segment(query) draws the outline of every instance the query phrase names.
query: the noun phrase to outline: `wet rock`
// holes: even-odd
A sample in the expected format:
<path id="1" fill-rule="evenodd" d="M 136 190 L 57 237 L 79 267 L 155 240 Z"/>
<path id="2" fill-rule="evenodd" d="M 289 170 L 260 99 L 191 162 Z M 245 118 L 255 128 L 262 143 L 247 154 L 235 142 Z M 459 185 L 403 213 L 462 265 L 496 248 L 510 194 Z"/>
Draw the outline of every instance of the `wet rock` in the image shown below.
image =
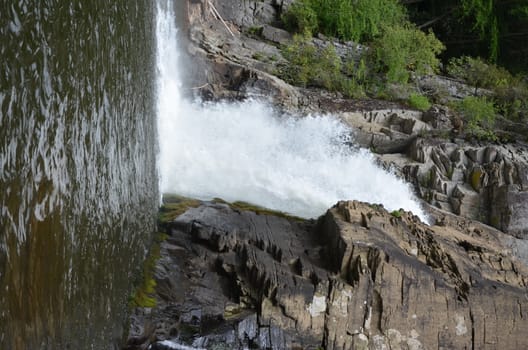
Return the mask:
<path id="1" fill-rule="evenodd" d="M 528 187 L 526 187 L 528 163 L 528 148 L 521 144 L 499 145 L 484 145 L 480 147 L 465 143 L 456 144 L 443 140 L 427 139 L 418 137 L 408 148 L 407 153 L 412 160 L 400 161 L 386 160 L 392 165 L 401 169 L 403 176 L 417 187 L 419 192 L 431 204 L 459 215 L 483 222 L 519 238 L 528 238 L 528 209 L 526 205 Z"/>
<path id="2" fill-rule="evenodd" d="M 397 218 L 380 207 L 354 201 L 338 203 L 317 221 L 305 221 L 233 209 L 224 204 L 204 203 L 198 208 L 191 209 L 166 226 L 170 237 L 161 244 L 161 257 L 156 268 L 157 306 L 146 312 L 138 308 L 131 319 L 130 337 L 137 340 L 141 329 L 150 324 L 155 325 L 156 332 L 142 346 L 170 339 L 174 343 L 198 348 L 259 349 L 373 349 L 482 348 L 491 342 L 499 349 L 514 349 L 528 347 L 524 334 L 528 321 L 521 305 L 525 302 L 528 279 L 527 257 L 521 254 L 522 244 L 498 231 L 476 222 L 433 209 L 432 214 L 442 226 L 426 226 L 410 213 L 401 212 Z M 177 271 L 177 284 L 166 283 L 168 271 Z M 169 284 L 175 291 L 167 293 Z"/>

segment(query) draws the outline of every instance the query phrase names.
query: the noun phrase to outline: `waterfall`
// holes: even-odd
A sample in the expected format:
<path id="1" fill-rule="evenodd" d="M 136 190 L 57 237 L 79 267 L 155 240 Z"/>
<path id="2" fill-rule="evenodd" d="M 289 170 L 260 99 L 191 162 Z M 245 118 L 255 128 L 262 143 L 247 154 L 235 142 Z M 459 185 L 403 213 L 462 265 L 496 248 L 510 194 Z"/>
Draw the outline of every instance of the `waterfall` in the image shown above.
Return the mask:
<path id="1" fill-rule="evenodd" d="M 366 150 L 350 148 L 350 144 L 353 140 L 353 131 L 331 115 L 312 115 L 296 118 L 276 112 L 269 104 L 253 100 L 235 103 L 206 103 L 183 99 L 181 92 L 182 86 L 178 68 L 179 53 L 174 15 L 169 8 L 159 10 L 157 26 L 159 83 L 158 100 L 160 150 L 159 165 L 161 177 L 160 187 L 163 193 L 174 193 L 202 199 L 220 198 L 230 201 L 241 200 L 308 218 L 317 217 L 338 201 L 350 199 L 382 204 L 389 210 L 405 209 L 411 211 L 425 221 L 426 217 L 408 185 L 394 175 L 376 165 L 374 156 Z"/>

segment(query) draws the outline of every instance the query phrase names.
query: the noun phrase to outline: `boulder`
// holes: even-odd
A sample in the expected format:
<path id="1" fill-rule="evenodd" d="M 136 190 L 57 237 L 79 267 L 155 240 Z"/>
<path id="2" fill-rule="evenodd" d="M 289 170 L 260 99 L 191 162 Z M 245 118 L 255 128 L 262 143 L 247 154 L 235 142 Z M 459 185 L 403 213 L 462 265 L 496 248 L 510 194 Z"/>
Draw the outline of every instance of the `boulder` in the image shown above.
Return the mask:
<path id="1" fill-rule="evenodd" d="M 155 270 L 157 306 L 150 308 L 136 308 L 131 319 L 130 336 L 137 349 L 153 344 L 160 349 L 170 344 L 200 348 L 259 349 L 386 349 L 487 348 L 516 349 L 528 347 L 528 339 L 524 335 L 528 325 L 525 309 L 528 272 L 526 255 L 516 256 L 524 250 L 521 243 L 485 225 L 432 209 L 437 225 L 427 226 L 410 213 L 401 211 L 389 213 L 380 206 L 351 201 L 338 203 L 316 222 L 237 209 L 221 203 L 205 203 L 189 210 L 166 226 L 168 238 L 161 243 L 160 256 Z M 150 337 L 144 337 L 142 329 L 155 329 Z"/>

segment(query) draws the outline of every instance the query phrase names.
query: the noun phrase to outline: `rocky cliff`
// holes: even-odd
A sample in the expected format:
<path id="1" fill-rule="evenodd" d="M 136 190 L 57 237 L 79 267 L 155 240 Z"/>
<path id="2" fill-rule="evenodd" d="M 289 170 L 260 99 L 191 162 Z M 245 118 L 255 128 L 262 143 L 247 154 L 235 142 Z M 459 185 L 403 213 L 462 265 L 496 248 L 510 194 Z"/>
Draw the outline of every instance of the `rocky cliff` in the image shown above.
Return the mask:
<path id="1" fill-rule="evenodd" d="M 460 119 L 446 107 L 436 106 L 425 112 L 416 111 L 398 103 L 374 100 L 349 100 L 336 93 L 291 86 L 275 76 L 276 68 L 285 62 L 278 47 L 292 39 L 277 23 L 280 11 L 292 1 L 221 1 L 187 0 L 180 5 L 185 24 L 182 33 L 192 69 L 187 70 L 186 91 L 211 100 L 255 98 L 267 99 L 279 109 L 301 115 L 309 112 L 332 113 L 353 128 L 354 142 L 375 152 L 381 165 L 390 168 L 415 186 L 417 193 L 427 202 L 435 224 L 427 227 L 408 212 L 387 213 L 381 206 L 356 202 L 340 202 L 317 221 L 307 221 L 236 208 L 220 203 L 202 203 L 164 226 L 169 238 L 160 243 L 160 257 L 155 267 L 156 307 L 136 308 L 131 319 L 128 349 L 155 349 L 195 347 L 213 349 L 519 349 L 528 347 L 528 342 L 523 333 L 528 327 L 528 240 L 528 176 L 527 146 L 511 131 L 509 144 L 473 142 L 465 139 Z M 442 84 L 454 99 L 474 90 L 443 77 L 428 77 L 416 82 L 426 89 Z M 335 43 L 337 52 L 343 55 L 366 49 L 353 43 Z M 319 38 L 313 42 L 324 47 L 329 40 Z"/>
<path id="2" fill-rule="evenodd" d="M 232 99 L 255 98 L 266 99 L 282 110 L 295 114 L 318 113 L 332 113 L 354 128 L 356 143 L 373 151 L 379 156 L 380 163 L 395 170 L 415 186 L 418 193 L 423 199 L 437 207 L 465 217 L 483 222 L 517 237 L 528 237 L 528 146 L 517 132 L 524 130 L 522 125 L 508 125 L 501 131 L 509 144 L 468 142 L 464 137 L 462 123 L 459 117 L 444 106 L 433 106 L 429 111 L 421 112 L 394 102 L 367 99 L 363 100 L 344 99 L 340 94 L 317 89 L 305 89 L 291 86 L 275 76 L 277 70 L 285 61 L 281 54 L 280 46 L 289 43 L 292 35 L 279 28 L 280 13 L 291 1 L 268 0 L 264 1 L 187 1 L 185 6 L 186 30 L 183 34 L 187 39 L 186 48 L 194 68 L 187 71 L 188 91 L 192 91 L 207 99 Z M 420 78 L 416 82 L 423 91 L 440 88 L 447 92 L 447 100 L 461 98 L 473 93 L 474 89 L 444 77 L 433 76 Z M 332 42 L 340 56 L 354 56 L 366 48 L 354 43 Z M 315 39 L 313 44 L 323 47 L 329 43 L 329 39 Z"/>
<path id="3" fill-rule="evenodd" d="M 221 203 L 202 203 L 198 208 L 192 208 L 165 226 L 169 237 L 161 243 L 161 255 L 155 270 L 157 307 L 137 308 L 132 318 L 129 349 L 143 349 L 152 341 L 152 349 L 178 348 L 183 345 L 211 349 L 464 349 L 519 349 L 528 347 L 528 339 L 524 334 L 528 326 L 527 259 L 511 249 L 513 238 L 479 223 L 435 210 L 437 225 L 426 226 L 409 212 L 389 213 L 380 206 L 352 201 L 338 203 L 317 221 L 307 221 L 237 209 Z"/>

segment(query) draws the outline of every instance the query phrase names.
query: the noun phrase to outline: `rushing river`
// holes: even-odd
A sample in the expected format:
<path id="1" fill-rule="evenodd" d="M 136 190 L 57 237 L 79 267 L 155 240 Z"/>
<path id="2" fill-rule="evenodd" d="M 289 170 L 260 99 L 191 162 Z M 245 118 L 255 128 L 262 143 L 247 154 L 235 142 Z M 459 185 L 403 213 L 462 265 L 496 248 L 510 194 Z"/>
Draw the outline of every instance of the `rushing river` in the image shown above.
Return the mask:
<path id="1" fill-rule="evenodd" d="M 275 113 L 268 105 L 254 101 L 235 104 L 205 104 L 186 101 L 181 96 L 182 85 L 177 65 L 179 54 L 172 1 L 163 1 L 156 23 L 156 3 L 148 0 L 120 1 L 44 1 L 0 0 L 0 53 L 2 58 L 0 77 L 0 350 L 39 349 L 113 349 L 122 336 L 130 290 L 156 224 L 156 213 L 159 200 L 157 167 L 157 126 L 160 133 L 160 166 L 163 190 L 202 198 L 221 197 L 230 200 L 243 200 L 308 217 L 316 216 L 340 199 L 357 199 L 385 204 L 390 209 L 407 208 L 424 217 L 408 186 L 377 166 L 368 152 L 351 150 L 348 145 L 352 131 L 331 117 L 313 116 L 295 119 Z"/>
<path id="2" fill-rule="evenodd" d="M 111 349 L 121 336 L 131 285 L 155 225 L 158 200 L 156 165 L 155 72 L 155 6 L 148 0 L 120 1 L 40 1 L 0 0 L 0 53 L 1 57 L 0 84 L 0 349 Z"/>
<path id="3" fill-rule="evenodd" d="M 427 217 L 407 184 L 389 172 L 385 171 L 376 164 L 374 156 L 368 151 L 351 148 L 353 141 L 353 131 L 331 115 L 296 118 L 279 113 L 271 106 L 260 101 L 247 101 L 239 103 L 203 103 L 182 98 L 186 87 L 181 73 L 189 69 L 178 65 L 182 57 L 174 15 L 169 6 L 161 10 L 157 23 L 158 57 L 158 69 L 160 73 L 159 110 L 161 162 L 161 188 L 163 192 L 183 194 L 192 197 L 208 199 L 216 197 L 231 201 L 241 200 L 304 217 L 318 217 L 339 200 L 354 199 L 374 203 L 381 203 L 390 211 L 402 208 L 412 211 L 426 221 Z"/>

